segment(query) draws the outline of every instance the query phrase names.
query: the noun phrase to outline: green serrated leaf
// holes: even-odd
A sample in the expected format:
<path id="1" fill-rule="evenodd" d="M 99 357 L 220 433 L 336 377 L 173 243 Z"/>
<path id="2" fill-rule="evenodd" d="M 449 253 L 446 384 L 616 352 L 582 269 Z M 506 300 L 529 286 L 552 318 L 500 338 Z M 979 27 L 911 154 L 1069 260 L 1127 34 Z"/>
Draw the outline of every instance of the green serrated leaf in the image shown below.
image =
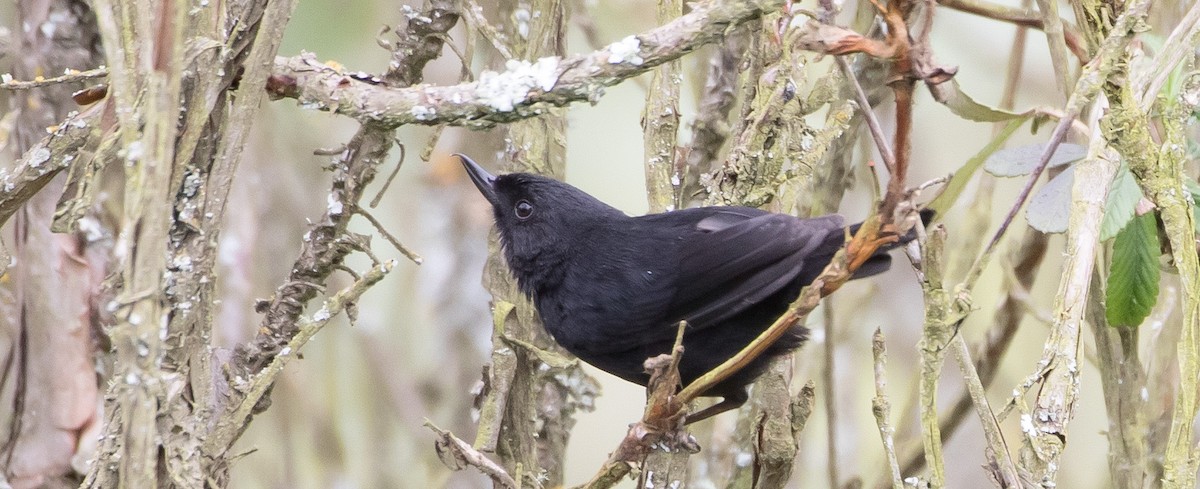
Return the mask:
<path id="1" fill-rule="evenodd" d="M 1150 313 L 1157 299 L 1160 273 L 1159 263 L 1160 245 L 1156 222 L 1154 213 L 1148 213 L 1131 220 L 1128 225 L 1117 234 L 1114 242 L 1106 293 L 1106 316 L 1110 326 L 1133 327 L 1140 325 Z"/>
<path id="2" fill-rule="evenodd" d="M 996 152 L 988 158 L 984 166 L 985 170 L 994 175 L 1004 177 L 1010 177 L 1030 174 L 1035 170 L 1040 160 L 1041 154 L 1046 147 L 1046 143 L 1029 145 L 1004 149 Z M 1080 145 L 1068 143 L 1061 143 L 1046 165 L 1048 169 L 1081 159 L 1087 155 L 1087 148 Z"/>
<path id="3" fill-rule="evenodd" d="M 1111 183 L 1101 228 L 1100 239 L 1106 241 L 1116 236 L 1133 219 L 1138 202 L 1143 198 L 1143 193 L 1126 165 L 1121 165 Z"/>

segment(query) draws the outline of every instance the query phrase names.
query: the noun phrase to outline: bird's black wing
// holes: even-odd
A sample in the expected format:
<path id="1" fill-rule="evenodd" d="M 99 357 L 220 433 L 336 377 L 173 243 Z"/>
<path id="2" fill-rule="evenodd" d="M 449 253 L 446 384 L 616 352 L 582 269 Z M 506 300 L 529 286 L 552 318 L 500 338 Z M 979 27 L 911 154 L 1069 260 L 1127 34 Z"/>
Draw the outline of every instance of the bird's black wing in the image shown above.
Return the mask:
<path id="1" fill-rule="evenodd" d="M 687 320 L 692 327 L 702 328 L 719 323 L 738 314 L 784 288 L 799 276 L 806 266 L 823 267 L 845 240 L 842 216 L 833 215 L 812 219 L 804 219 L 747 208 L 721 208 L 696 223 L 694 231 L 681 245 L 679 260 L 680 268 L 674 285 L 676 292 L 669 308 L 671 320 Z M 811 261 L 818 256 L 821 263 L 805 263 Z"/>

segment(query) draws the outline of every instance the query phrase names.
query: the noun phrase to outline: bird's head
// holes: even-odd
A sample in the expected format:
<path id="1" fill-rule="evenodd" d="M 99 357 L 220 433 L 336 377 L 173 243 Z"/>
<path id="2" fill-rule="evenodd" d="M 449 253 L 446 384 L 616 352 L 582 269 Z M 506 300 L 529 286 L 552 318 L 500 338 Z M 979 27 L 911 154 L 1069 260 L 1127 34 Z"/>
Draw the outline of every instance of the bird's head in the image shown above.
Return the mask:
<path id="1" fill-rule="evenodd" d="M 475 185 L 492 206 L 495 220 L 508 263 L 524 289 L 530 293 L 552 279 L 548 274 L 561 265 L 573 250 L 572 243 L 580 243 L 582 233 L 626 216 L 618 210 L 606 204 L 577 188 L 557 180 L 529 173 L 513 173 L 496 176 L 489 173 L 467 156 L 459 154 L 464 167 Z"/>

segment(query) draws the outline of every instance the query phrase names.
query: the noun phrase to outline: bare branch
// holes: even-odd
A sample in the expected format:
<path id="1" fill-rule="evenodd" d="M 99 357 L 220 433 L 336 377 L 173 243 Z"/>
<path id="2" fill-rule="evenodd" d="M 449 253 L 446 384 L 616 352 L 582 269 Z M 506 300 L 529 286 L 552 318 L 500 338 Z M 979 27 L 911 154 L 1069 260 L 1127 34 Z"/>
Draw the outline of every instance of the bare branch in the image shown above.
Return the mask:
<path id="1" fill-rule="evenodd" d="M 678 58 L 705 44 L 721 40 L 730 26 L 741 24 L 781 5 L 781 0 L 738 0 L 727 3 L 705 4 L 672 22 L 591 53 L 563 58 L 543 58 L 535 63 L 514 60 L 504 73 L 484 73 L 478 81 L 449 86 L 421 86 L 409 88 L 393 88 L 359 79 L 317 62 L 312 54 L 276 59 L 274 74 L 267 84 L 268 92 L 277 97 L 296 98 L 302 106 L 344 114 L 359 120 L 393 128 L 403 124 L 484 126 L 528 118 L 544 113 L 551 107 L 560 107 L 575 102 L 598 100 L 606 87 L 646 72 L 659 65 Z"/>
<path id="2" fill-rule="evenodd" d="M 1039 164 L 1031 175 L 996 232 L 966 279 L 966 288 L 971 289 L 990 259 L 996 247 L 1024 203 L 1031 193 L 1033 187 L 1048 164 L 1051 157 L 1065 138 L 1070 126 L 1097 95 L 1106 81 L 1119 66 L 1118 60 L 1133 37 L 1133 28 L 1143 21 L 1152 2 L 1145 0 L 1139 0 L 1129 5 L 1125 13 L 1118 18 L 1111 32 L 1101 45 L 1097 54 L 1084 68 L 1066 104 L 1066 110 L 1056 126 L 1053 133 L 1040 158 Z"/>
<path id="3" fill-rule="evenodd" d="M 890 403 L 886 395 L 886 369 L 887 355 L 882 331 L 877 328 L 872 338 L 873 367 L 875 383 L 875 396 L 872 400 L 872 411 L 876 421 L 890 471 L 893 489 L 903 489 L 904 486 L 896 454 L 894 440 L 894 429 L 890 424 Z"/>
<path id="4" fill-rule="evenodd" d="M 62 75 L 50 78 L 37 77 L 33 80 L 27 81 L 13 80 L 10 75 L 4 75 L 5 79 L 0 82 L 0 89 L 17 90 L 26 90 L 60 84 L 69 83 L 80 83 L 95 79 L 104 78 L 108 76 L 108 70 L 104 67 L 83 71 L 78 71 L 69 69 Z"/>
<path id="5" fill-rule="evenodd" d="M 99 109 L 93 107 L 82 114 L 69 115 L 44 138 L 26 151 L 11 172 L 0 172 L 0 225 L 5 224 L 15 211 L 46 185 L 53 177 L 76 161 L 78 151 L 87 145 L 97 130 L 95 125 L 99 119 Z"/>
<path id="6" fill-rule="evenodd" d="M 518 489 L 519 487 L 514 478 L 506 472 L 504 468 L 481 453 L 473 447 L 450 432 L 439 428 L 427 420 L 425 426 L 429 428 L 439 436 L 435 446 L 439 456 L 448 467 L 455 470 L 461 470 L 468 466 L 474 467 L 487 476 L 499 487 L 510 489 Z"/>

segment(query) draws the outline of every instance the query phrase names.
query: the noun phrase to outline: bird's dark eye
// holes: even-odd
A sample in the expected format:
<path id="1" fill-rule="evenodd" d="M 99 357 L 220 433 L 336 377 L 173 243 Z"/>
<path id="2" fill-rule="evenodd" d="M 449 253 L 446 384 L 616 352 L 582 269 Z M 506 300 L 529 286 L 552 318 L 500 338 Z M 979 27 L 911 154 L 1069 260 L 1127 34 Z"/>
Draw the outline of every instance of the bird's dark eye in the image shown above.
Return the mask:
<path id="1" fill-rule="evenodd" d="M 515 214 L 518 218 L 523 220 L 529 218 L 532 214 L 534 210 L 532 204 L 525 200 L 521 200 L 516 203 L 515 208 Z"/>

